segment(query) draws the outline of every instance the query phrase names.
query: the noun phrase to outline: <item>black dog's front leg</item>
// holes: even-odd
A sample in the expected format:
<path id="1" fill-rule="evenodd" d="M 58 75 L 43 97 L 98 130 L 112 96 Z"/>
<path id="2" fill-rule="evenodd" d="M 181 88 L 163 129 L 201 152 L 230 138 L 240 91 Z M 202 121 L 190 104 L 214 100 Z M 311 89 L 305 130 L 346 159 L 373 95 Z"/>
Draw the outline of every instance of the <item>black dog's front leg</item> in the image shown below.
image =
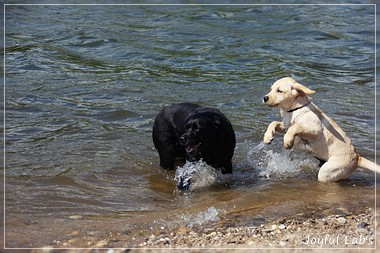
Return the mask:
<path id="1" fill-rule="evenodd" d="M 165 169 L 173 169 L 175 161 L 175 155 L 171 149 L 161 149 L 160 151 L 159 149 L 160 163 L 160 167 L 164 168 Z"/>

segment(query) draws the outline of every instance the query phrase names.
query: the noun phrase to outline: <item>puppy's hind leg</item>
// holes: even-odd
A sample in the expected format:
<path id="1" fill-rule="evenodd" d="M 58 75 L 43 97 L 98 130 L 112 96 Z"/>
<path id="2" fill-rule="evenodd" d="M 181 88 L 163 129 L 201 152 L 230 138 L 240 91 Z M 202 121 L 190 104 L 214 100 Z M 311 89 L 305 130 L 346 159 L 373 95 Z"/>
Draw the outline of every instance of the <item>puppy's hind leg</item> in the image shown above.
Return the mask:
<path id="1" fill-rule="evenodd" d="M 330 159 L 322 165 L 319 171 L 318 176 L 318 180 L 322 182 L 334 182 L 348 178 L 357 167 L 357 158 L 355 157 L 346 162 L 341 159 Z"/>

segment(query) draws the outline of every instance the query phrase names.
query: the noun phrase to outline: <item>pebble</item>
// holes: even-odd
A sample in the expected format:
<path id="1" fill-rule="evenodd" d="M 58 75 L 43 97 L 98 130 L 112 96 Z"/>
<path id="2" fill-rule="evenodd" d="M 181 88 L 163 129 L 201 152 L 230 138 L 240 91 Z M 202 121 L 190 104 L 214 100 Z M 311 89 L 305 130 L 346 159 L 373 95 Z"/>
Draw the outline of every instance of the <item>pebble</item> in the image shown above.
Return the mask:
<path id="1" fill-rule="evenodd" d="M 275 229 L 271 228 L 266 228 L 268 229 L 262 229 L 262 232 L 267 233 L 273 232 Z"/>
<path id="2" fill-rule="evenodd" d="M 70 235 L 74 235 L 73 236 L 81 234 L 80 233 L 80 231 L 78 230 L 73 231 Z"/>
<path id="3" fill-rule="evenodd" d="M 282 230 L 286 228 L 286 225 L 282 224 L 281 224 L 277 227 L 281 230 Z"/>
<path id="4" fill-rule="evenodd" d="M 369 233 L 370 232 L 366 229 L 364 228 L 360 228 L 356 231 L 359 233 L 363 235 L 368 235 Z"/>
<path id="5" fill-rule="evenodd" d="M 96 232 L 94 231 L 88 231 L 87 230 L 86 235 L 91 236 L 95 236 L 96 234 Z"/>
<path id="6" fill-rule="evenodd" d="M 194 237 L 198 237 L 198 233 L 197 233 L 193 231 L 192 231 L 188 233 L 190 234 L 189 235 L 193 236 Z"/>
<path id="7" fill-rule="evenodd" d="M 67 242 L 67 243 L 72 244 L 78 239 L 69 239 Z"/>
<path id="8" fill-rule="evenodd" d="M 367 225 L 368 227 L 368 223 L 364 222 L 360 222 L 357 226 L 358 229 L 362 229 L 366 227 Z"/>
<path id="9" fill-rule="evenodd" d="M 108 243 L 108 241 L 106 240 L 102 240 L 93 245 L 95 247 L 103 247 L 107 245 Z"/>
<path id="10" fill-rule="evenodd" d="M 342 224 L 346 223 L 346 219 L 344 217 L 341 217 L 337 218 L 338 223 L 341 224 Z"/>
<path id="11" fill-rule="evenodd" d="M 160 242 L 164 244 L 164 245 L 169 244 L 170 244 L 170 239 L 167 237 L 163 238 L 160 238 L 159 241 Z"/>
<path id="12" fill-rule="evenodd" d="M 68 219 L 74 220 L 78 220 L 84 217 L 81 215 L 73 215 L 68 217 L 70 218 Z"/>
<path id="13" fill-rule="evenodd" d="M 252 246 L 256 244 L 255 243 L 254 241 L 248 241 L 247 245 L 248 243 L 248 246 Z"/>

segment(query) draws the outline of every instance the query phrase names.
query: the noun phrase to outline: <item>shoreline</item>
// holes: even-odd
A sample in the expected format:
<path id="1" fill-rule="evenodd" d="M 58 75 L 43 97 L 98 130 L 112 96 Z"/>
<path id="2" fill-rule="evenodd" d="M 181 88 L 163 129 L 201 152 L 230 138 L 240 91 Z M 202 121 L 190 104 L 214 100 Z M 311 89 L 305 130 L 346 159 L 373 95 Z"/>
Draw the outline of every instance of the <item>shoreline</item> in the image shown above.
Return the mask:
<path id="1" fill-rule="evenodd" d="M 82 252 L 99 252 L 111 248 L 114 252 L 137 251 L 152 252 L 169 250 L 177 250 L 191 252 L 197 252 L 201 250 L 221 250 L 225 249 L 242 251 L 255 249 L 266 250 L 279 249 L 283 251 L 305 249 L 309 250 L 342 249 L 354 252 L 360 251 L 375 252 L 376 246 L 380 244 L 376 237 L 376 231 L 379 231 L 380 212 L 375 213 L 374 209 L 367 206 L 364 210 L 355 213 L 319 215 L 307 218 L 301 215 L 287 218 L 278 218 L 270 221 L 266 221 L 257 226 L 238 225 L 234 221 L 238 214 L 234 214 L 215 222 L 194 226 L 190 228 L 183 226 L 172 228 L 159 227 L 153 230 L 141 230 L 137 233 L 127 233 L 118 229 L 106 234 L 91 234 L 83 235 L 74 233 L 68 238 L 53 242 L 42 249 L 32 249 L 31 252 L 49 252 L 67 249 Z M 374 221 L 377 216 L 377 222 Z"/>
<path id="2" fill-rule="evenodd" d="M 54 226 L 60 230 L 59 234 L 52 234 L 51 219 L 42 224 L 36 222 L 25 227 L 25 221 L 18 224 L 23 227 L 24 235 L 18 233 L 20 227 L 7 233 L 8 237 L 7 246 L 14 247 L 15 251 L 22 249 L 28 249 L 33 252 L 51 252 L 55 251 L 84 252 L 103 252 L 108 249 L 114 252 L 138 251 L 151 252 L 170 250 L 193 252 L 208 250 L 250 251 L 254 249 L 290 251 L 305 249 L 309 251 L 317 250 L 340 249 L 350 252 L 375 252 L 376 247 L 380 245 L 380 235 L 375 232 L 380 230 L 380 211 L 369 203 L 374 203 L 375 195 L 362 203 L 339 203 L 327 206 L 314 205 L 301 207 L 298 212 L 287 212 L 283 210 L 289 205 L 274 204 L 265 208 L 249 208 L 214 216 L 217 218 L 200 224 L 193 222 L 194 216 L 189 216 L 189 221 L 176 223 L 176 217 L 167 220 L 171 213 L 162 213 L 162 217 L 149 223 L 144 216 L 136 217 L 140 221 L 131 223 L 131 218 L 99 217 L 89 217 L 78 215 L 71 216 L 67 219 L 58 218 L 54 220 Z M 44 234 L 45 241 L 36 241 L 32 244 L 30 240 L 26 235 L 38 231 Z M 70 225 L 62 228 L 60 224 L 66 224 Z"/>
<path id="3" fill-rule="evenodd" d="M 321 249 L 326 248 L 363 249 L 374 250 L 376 245 L 375 220 L 375 211 L 371 208 L 366 208 L 366 211 L 356 214 L 340 215 L 332 215 L 316 218 L 282 218 L 271 221 L 258 226 L 225 226 L 218 224 L 214 227 L 198 227 L 191 229 L 180 228 L 176 232 L 157 234 L 152 234 L 136 246 L 144 248 L 148 247 L 171 248 L 236 248 L 245 248 L 249 249 L 262 248 L 300 248 Z"/>

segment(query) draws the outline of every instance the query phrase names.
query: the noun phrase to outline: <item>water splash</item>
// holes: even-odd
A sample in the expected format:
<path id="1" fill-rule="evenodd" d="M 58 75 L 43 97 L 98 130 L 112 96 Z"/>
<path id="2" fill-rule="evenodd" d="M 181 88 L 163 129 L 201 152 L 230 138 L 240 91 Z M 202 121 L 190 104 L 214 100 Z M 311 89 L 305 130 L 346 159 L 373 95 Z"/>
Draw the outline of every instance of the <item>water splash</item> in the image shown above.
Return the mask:
<path id="1" fill-rule="evenodd" d="M 266 152 L 265 157 L 259 163 L 259 171 L 260 169 L 259 175 L 266 178 L 275 177 L 279 177 L 284 178 L 295 175 L 295 174 L 299 173 L 299 165 L 301 160 L 296 159 L 292 159 L 290 150 L 286 150 L 279 153 L 270 150 Z"/>
<path id="2" fill-rule="evenodd" d="M 254 167 L 258 169 L 260 177 L 269 178 L 280 178 L 282 179 L 299 175 L 305 167 L 311 168 L 310 167 L 314 168 L 313 162 L 311 158 L 301 153 L 294 154 L 293 150 L 285 150 L 281 147 L 279 150 L 275 149 L 267 150 L 265 145 L 262 141 L 261 143 L 254 147 L 249 149 L 247 153 L 247 159 L 249 164 Z"/>
<path id="3" fill-rule="evenodd" d="M 213 207 L 209 207 L 206 211 L 200 212 L 194 216 L 195 215 L 182 215 L 181 217 L 184 221 L 189 227 L 193 227 L 195 225 L 200 225 L 204 224 L 208 222 L 215 222 L 219 220 L 218 214 L 223 210 L 216 209 L 216 208 L 212 206 Z"/>
<path id="4" fill-rule="evenodd" d="M 252 148 L 251 147 L 248 153 L 248 156 L 250 156 L 254 153 L 264 148 L 265 146 L 264 142 L 260 142 L 258 145 Z"/>
<path id="5" fill-rule="evenodd" d="M 176 171 L 175 179 L 182 187 L 190 190 L 194 190 L 212 185 L 220 181 L 222 177 L 222 175 L 220 171 L 212 167 L 202 160 L 195 162 L 191 162 L 187 161 L 182 167 L 178 167 Z"/>

